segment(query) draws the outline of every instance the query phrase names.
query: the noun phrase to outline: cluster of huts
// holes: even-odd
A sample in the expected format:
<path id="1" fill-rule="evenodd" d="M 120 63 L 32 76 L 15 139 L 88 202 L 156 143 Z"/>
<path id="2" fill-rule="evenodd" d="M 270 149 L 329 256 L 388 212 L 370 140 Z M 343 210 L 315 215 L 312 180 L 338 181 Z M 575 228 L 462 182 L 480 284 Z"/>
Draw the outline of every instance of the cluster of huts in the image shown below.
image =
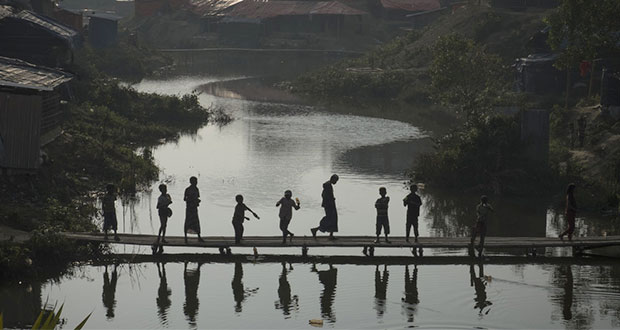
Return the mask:
<path id="1" fill-rule="evenodd" d="M 67 70 L 73 62 L 74 52 L 87 41 L 95 47 L 108 47 L 116 42 L 118 17 L 104 13 L 67 11 L 53 6 L 53 1 L 30 0 L 0 0 L 0 174 L 30 173 L 37 170 L 43 161 L 41 148 L 60 135 L 63 116 L 63 103 L 73 98 L 68 84 L 74 77 Z"/>

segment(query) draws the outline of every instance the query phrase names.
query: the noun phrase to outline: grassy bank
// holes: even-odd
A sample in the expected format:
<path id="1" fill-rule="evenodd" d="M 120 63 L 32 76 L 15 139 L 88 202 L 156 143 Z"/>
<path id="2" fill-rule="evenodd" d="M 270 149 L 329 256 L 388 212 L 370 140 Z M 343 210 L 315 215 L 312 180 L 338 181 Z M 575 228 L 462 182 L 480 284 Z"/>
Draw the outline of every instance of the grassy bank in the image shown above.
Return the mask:
<path id="1" fill-rule="evenodd" d="M 71 69 L 78 77 L 71 83 L 76 98 L 66 105 L 66 115 L 61 136 L 44 148 L 46 159 L 36 175 L 0 177 L 0 224 L 31 232 L 33 238 L 24 245 L 0 244 L 0 278 L 14 278 L 25 275 L 34 275 L 51 267 L 60 268 L 75 259 L 95 256 L 103 252 L 105 246 L 95 245 L 77 245 L 60 237 L 59 231 L 89 231 L 98 230 L 96 203 L 106 184 L 112 183 L 119 187 L 121 194 L 130 195 L 149 185 L 158 178 L 159 171 L 151 155 L 150 147 L 194 132 L 210 120 L 210 111 L 200 105 L 195 94 L 180 97 L 141 93 L 124 86 L 107 74 L 106 59 L 101 58 L 104 54 L 87 49 L 77 55 L 75 66 Z M 142 67 L 154 65 L 144 57 Z M 127 68 L 127 75 L 133 75 L 133 68 Z M 135 51 L 129 48 L 128 53 Z"/>

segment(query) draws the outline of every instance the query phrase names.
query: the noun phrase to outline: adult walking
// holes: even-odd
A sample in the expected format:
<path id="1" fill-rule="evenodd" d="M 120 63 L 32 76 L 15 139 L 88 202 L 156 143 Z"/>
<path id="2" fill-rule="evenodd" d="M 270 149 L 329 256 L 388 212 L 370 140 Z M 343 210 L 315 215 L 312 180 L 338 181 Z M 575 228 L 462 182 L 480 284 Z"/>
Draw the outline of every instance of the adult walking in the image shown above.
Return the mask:
<path id="1" fill-rule="evenodd" d="M 482 195 L 480 199 L 480 203 L 476 206 L 477 220 L 472 230 L 471 243 L 472 254 L 476 237 L 479 233 L 480 237 L 480 240 L 478 248 L 479 254 L 481 258 L 484 247 L 484 243 L 487 231 L 487 225 L 489 213 L 495 211 L 491 205 L 488 201 L 488 197 L 486 195 Z"/>
<path id="2" fill-rule="evenodd" d="M 199 191 L 197 187 L 197 178 L 193 176 L 189 180 L 191 185 L 185 189 L 184 196 L 184 200 L 186 203 L 186 214 L 184 226 L 184 232 L 185 242 L 187 245 L 187 233 L 196 233 L 200 242 L 204 242 L 200 235 L 201 232 L 198 214 L 198 208 L 200 201 L 200 195 Z"/>
<path id="3" fill-rule="evenodd" d="M 568 228 L 563 232 L 558 237 L 563 240 L 564 235 L 568 235 L 569 242 L 571 241 L 575 228 L 575 222 L 577 210 L 577 206 L 576 201 L 574 196 L 574 192 L 576 185 L 572 183 L 568 185 L 566 193 L 566 199 L 565 218 L 568 224 Z"/>
<path id="4" fill-rule="evenodd" d="M 319 226 L 311 229 L 312 236 L 316 238 L 317 231 L 326 232 L 330 232 L 329 239 L 335 239 L 334 235 L 333 237 L 334 232 L 338 232 L 338 219 L 333 188 L 333 186 L 338 182 L 339 178 L 337 174 L 333 174 L 328 181 L 323 184 L 322 199 L 322 206 L 325 211 L 325 216 L 321 220 Z"/>

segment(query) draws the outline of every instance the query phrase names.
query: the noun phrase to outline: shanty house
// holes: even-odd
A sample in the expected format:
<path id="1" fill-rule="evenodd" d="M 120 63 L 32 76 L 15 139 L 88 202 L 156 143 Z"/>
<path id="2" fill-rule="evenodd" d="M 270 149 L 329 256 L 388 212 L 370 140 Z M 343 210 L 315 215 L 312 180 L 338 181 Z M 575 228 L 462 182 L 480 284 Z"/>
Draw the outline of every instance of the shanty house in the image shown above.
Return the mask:
<path id="1" fill-rule="evenodd" d="M 54 12 L 54 18 L 59 22 L 71 28 L 76 31 L 82 31 L 84 25 L 83 20 L 82 12 L 78 10 L 73 10 L 62 8 L 57 8 Z"/>
<path id="2" fill-rule="evenodd" d="M 193 12 L 202 18 L 202 32 L 217 32 L 219 23 L 228 23 L 231 21 L 235 21 L 235 19 L 230 18 L 223 22 L 221 21 L 224 17 L 224 12 L 243 0 L 191 0 L 190 3 L 192 12 Z M 233 27 L 228 25 L 223 28 Z M 223 33 L 228 34 L 228 31 Z"/>
<path id="3" fill-rule="evenodd" d="M 424 12 L 439 10 L 441 7 L 439 0 L 379 0 L 382 8 L 382 15 L 384 19 L 391 20 L 396 20 L 403 21 L 407 20 L 407 15 Z"/>
<path id="4" fill-rule="evenodd" d="M 8 6 L 0 6 L 0 56 L 18 58 L 31 63 L 53 67 L 63 66 L 73 61 L 73 50 L 81 44 L 81 38 L 77 31 L 54 20 L 27 10 L 18 10 Z"/>
<path id="5" fill-rule="evenodd" d="M 564 74 L 562 73 L 553 66 L 556 61 L 558 56 L 554 54 L 532 54 L 527 57 L 518 59 L 515 65 L 515 75 L 516 89 L 521 92 L 526 92 L 538 94 L 558 93 L 563 90 L 565 82 Z"/>
<path id="6" fill-rule="evenodd" d="M 36 171 L 40 163 L 40 148 L 54 139 L 60 132 L 60 127 L 62 116 L 61 99 L 70 96 L 67 83 L 72 79 L 72 75 L 53 69 L 39 66 L 16 59 L 0 57 L 0 169 L 5 173 Z"/>
<path id="7" fill-rule="evenodd" d="M 91 45 L 96 48 L 105 48 L 116 44 L 118 33 L 118 22 L 122 17 L 105 13 L 94 13 L 88 15 L 89 19 L 88 30 L 89 31 L 88 38 Z"/>

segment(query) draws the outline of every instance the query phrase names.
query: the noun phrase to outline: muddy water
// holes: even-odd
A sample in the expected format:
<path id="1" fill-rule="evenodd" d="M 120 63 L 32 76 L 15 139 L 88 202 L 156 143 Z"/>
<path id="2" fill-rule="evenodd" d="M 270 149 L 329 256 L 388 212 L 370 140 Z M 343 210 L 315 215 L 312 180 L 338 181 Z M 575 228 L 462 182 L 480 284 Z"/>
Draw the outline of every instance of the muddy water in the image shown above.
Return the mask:
<path id="1" fill-rule="evenodd" d="M 498 257 L 474 265 L 470 259 L 448 259 L 432 262 L 410 258 L 405 262 L 387 262 L 388 258 L 361 261 L 351 256 L 349 261 L 318 259 L 316 264 L 293 259 L 283 263 L 240 258 L 226 261 L 214 257 L 196 258 L 186 264 L 182 258 L 163 264 L 152 262 L 76 266 L 69 275 L 51 281 L 0 285 L 0 304 L 8 327 L 22 327 L 35 318 L 41 306 L 49 308 L 56 301 L 65 303 L 64 315 L 67 327 L 74 327 L 87 313 L 94 312 L 86 327 L 97 328 L 309 328 L 308 320 L 321 319 L 325 328 L 397 328 L 412 327 L 443 329 L 500 328 L 560 328 L 572 329 L 613 328 L 620 325 L 620 263 L 615 259 L 590 258 L 572 264 L 572 259 L 549 258 L 539 261 Z M 310 235 L 309 228 L 316 225 L 323 213 L 320 204 L 321 185 L 333 172 L 341 175 L 335 191 L 339 214 L 340 235 L 374 235 L 374 202 L 382 185 L 391 197 L 390 214 L 393 235 L 404 235 L 405 210 L 399 202 L 406 194 L 403 173 L 421 153 L 431 148 L 429 137 L 433 134 L 423 126 L 390 120 L 335 113 L 321 107 L 248 100 L 248 89 L 215 92 L 204 84 L 237 78 L 196 75 L 144 81 L 135 86 L 139 91 L 178 94 L 197 91 L 204 106 L 222 107 L 236 119 L 224 127 L 209 125 L 188 136 L 153 149 L 153 154 L 163 171 L 159 182 L 154 182 L 149 192 L 118 206 L 121 232 L 155 234 L 159 224 L 155 209 L 157 184 L 167 182 L 173 202 L 168 234 L 182 235 L 184 207 L 181 197 L 191 175 L 197 176 L 202 200 L 199 211 L 204 236 L 234 234 L 230 223 L 237 193 L 245 195 L 246 203 L 262 217 L 246 224 L 246 235 L 279 235 L 276 202 L 288 188 L 303 206 L 294 213 L 290 228 L 297 236 Z M 554 200 L 528 199 L 492 199 L 497 212 L 488 230 L 491 236 L 554 236 L 565 226 L 564 220 L 551 209 Z M 467 236 L 477 196 L 424 190 L 419 232 L 424 236 Z M 617 234 L 617 219 L 588 216 L 578 219 L 579 235 Z M 309 254 L 361 254 L 354 250 L 316 249 Z M 117 245 L 116 252 L 147 253 L 146 249 Z M 376 254 L 409 255 L 409 250 L 395 249 L 387 251 L 378 250 Z M 427 251 L 428 255 L 463 255 L 464 251 Z M 571 255 L 569 250 L 539 251 L 548 256 Z M 489 255 L 519 254 L 523 251 L 488 251 Z M 178 247 L 167 252 L 197 252 Z M 293 250 L 278 253 L 299 254 Z M 248 253 L 240 248 L 232 252 Z"/>

